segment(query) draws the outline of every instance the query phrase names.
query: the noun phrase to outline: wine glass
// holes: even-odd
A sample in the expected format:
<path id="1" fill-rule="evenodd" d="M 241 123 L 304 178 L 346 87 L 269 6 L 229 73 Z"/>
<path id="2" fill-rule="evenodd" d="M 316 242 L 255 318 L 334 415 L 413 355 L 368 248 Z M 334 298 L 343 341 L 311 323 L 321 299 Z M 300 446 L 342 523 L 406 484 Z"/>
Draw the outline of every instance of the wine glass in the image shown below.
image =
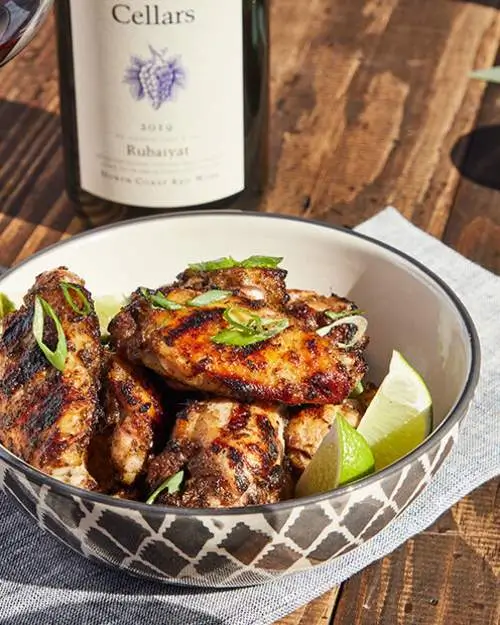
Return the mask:
<path id="1" fill-rule="evenodd" d="M 52 5 L 53 0 L 0 0 L 0 67 L 8 62 L 24 48 L 34 36 L 46 17 Z"/>

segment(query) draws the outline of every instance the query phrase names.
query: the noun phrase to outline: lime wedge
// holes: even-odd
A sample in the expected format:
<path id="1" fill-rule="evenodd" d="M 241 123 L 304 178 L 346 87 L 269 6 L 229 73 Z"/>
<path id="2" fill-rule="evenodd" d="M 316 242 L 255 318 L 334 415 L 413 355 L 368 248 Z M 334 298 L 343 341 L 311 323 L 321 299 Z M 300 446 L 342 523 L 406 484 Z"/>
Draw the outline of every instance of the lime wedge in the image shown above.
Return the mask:
<path id="1" fill-rule="evenodd" d="M 358 426 L 358 432 L 363 435 L 373 451 L 376 470 L 381 469 L 391 464 L 411 451 L 417 446 L 422 443 L 430 431 L 432 419 L 432 397 L 422 377 L 408 363 L 399 352 L 393 350 L 389 370 Z"/>
<path id="2" fill-rule="evenodd" d="M 115 296 L 103 296 L 95 299 L 95 309 L 100 323 L 101 333 L 102 335 L 106 335 L 109 322 L 119 312 L 126 302 L 124 298 L 119 298 Z"/>
<path id="3" fill-rule="evenodd" d="M 372 473 L 374 469 L 374 458 L 369 446 L 362 436 L 341 416 L 337 414 L 331 428 L 298 481 L 296 488 L 296 495 L 300 497 L 328 491 Z"/>

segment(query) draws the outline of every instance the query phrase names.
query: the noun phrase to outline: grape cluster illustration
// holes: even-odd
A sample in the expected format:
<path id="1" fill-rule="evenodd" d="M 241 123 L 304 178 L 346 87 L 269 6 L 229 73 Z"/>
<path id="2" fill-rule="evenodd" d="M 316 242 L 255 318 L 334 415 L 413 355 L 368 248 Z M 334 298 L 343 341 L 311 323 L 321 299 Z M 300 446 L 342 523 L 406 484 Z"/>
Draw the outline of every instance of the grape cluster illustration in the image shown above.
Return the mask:
<path id="1" fill-rule="evenodd" d="M 145 98 L 150 102 L 153 108 L 157 110 L 165 103 L 174 99 L 179 88 L 184 88 L 186 75 L 181 63 L 180 57 L 168 56 L 168 50 L 157 51 L 150 45 L 151 58 L 145 59 L 135 56 L 131 57 L 131 64 L 126 71 L 124 80 L 130 87 L 133 98 L 139 101 Z"/>

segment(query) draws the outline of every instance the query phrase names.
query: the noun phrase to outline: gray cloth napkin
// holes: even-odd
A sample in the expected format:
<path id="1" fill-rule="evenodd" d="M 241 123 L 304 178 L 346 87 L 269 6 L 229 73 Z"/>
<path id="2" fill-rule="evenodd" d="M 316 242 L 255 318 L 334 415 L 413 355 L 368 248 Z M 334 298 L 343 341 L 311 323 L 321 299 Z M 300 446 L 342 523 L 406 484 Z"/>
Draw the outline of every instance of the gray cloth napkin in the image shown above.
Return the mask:
<path id="1" fill-rule="evenodd" d="M 484 364 L 477 393 L 458 444 L 434 480 L 422 495 L 385 530 L 375 538 L 328 565 L 263 586 L 226 591 L 206 591 L 167 586 L 135 579 L 123 574 L 91 564 L 39 530 L 4 497 L 0 494 L 0 625 L 74 625 L 80 623 L 106 625 L 134 625 L 141 623 L 168 625 L 267 625 L 340 583 L 376 560 L 390 553 L 410 537 L 425 529 L 459 499 L 500 472 L 500 358 L 498 351 L 500 332 L 498 313 L 500 306 L 500 278 L 475 265 L 410 224 L 393 209 L 389 208 L 362 225 L 360 231 L 397 247 L 418 259 L 443 278 L 461 298 L 475 321 L 481 340 Z"/>

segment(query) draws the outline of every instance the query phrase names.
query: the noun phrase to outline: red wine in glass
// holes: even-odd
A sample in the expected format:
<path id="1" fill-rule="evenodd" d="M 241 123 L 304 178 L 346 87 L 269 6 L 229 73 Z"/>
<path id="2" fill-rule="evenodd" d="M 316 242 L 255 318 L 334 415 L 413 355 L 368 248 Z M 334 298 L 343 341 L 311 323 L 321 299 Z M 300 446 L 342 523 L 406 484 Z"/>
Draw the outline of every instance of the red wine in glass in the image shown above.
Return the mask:
<path id="1" fill-rule="evenodd" d="M 36 33 L 46 16 L 52 4 L 52 0 L 0 0 L 0 66 L 8 62 L 26 46 Z"/>

